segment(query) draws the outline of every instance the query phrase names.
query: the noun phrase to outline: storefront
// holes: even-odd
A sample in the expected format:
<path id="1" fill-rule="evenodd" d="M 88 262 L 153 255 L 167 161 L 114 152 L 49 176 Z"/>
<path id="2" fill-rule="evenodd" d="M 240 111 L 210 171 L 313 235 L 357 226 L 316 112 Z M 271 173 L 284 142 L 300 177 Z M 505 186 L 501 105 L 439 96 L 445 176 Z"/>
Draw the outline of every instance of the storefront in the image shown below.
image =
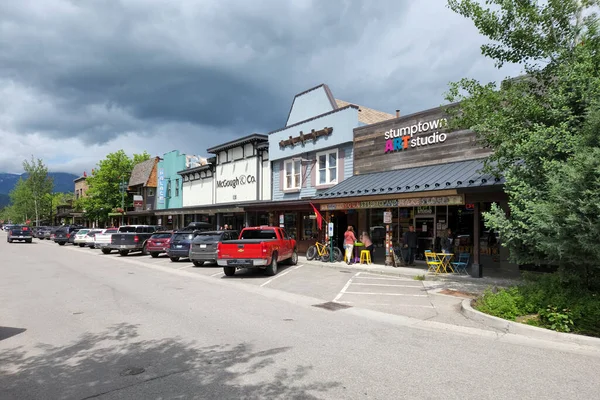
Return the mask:
<path id="1" fill-rule="evenodd" d="M 331 188 L 353 175 L 353 129 L 359 126 L 393 118 L 393 115 L 335 99 L 327 85 L 319 85 L 296 95 L 293 100 L 285 127 L 269 132 L 269 155 L 272 167 L 272 202 L 245 208 L 269 212 L 269 224 L 283 227 L 298 242 L 298 251 L 302 253 L 317 240 L 325 240 L 325 226 L 318 226 L 311 200 L 314 196 Z"/>
<path id="2" fill-rule="evenodd" d="M 378 263 L 389 263 L 389 245 L 398 246 L 407 227 L 413 226 L 418 236 L 418 256 L 422 258 L 424 250 L 440 251 L 442 239 L 446 236 L 449 227 L 452 231 L 454 253 L 467 252 L 471 254 L 471 261 L 477 267 L 484 265 L 488 274 L 506 275 L 514 272 L 516 267 L 507 262 L 507 256 L 498 243 L 498 236 L 484 227 L 481 213 L 489 209 L 494 202 L 506 208 L 507 199 L 503 189 L 503 180 L 483 172 L 484 161 L 489 151 L 477 145 L 474 134 L 469 131 L 448 131 L 446 116 L 442 107 L 393 120 L 354 129 L 354 176 L 315 197 L 315 201 L 328 220 L 342 224 L 353 225 L 358 233 L 368 232 L 375 245 L 374 259 Z"/>

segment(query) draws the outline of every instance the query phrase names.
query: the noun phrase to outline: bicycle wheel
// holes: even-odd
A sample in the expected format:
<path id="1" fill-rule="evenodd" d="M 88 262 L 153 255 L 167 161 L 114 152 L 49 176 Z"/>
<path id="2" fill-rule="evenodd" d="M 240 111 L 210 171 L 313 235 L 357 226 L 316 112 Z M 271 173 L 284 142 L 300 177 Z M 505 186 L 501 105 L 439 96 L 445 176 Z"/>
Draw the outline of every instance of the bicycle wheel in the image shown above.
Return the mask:
<path id="1" fill-rule="evenodd" d="M 334 250 L 334 260 L 338 262 L 341 262 L 343 259 L 343 254 L 341 250 L 339 248 L 335 247 Z"/>
<path id="2" fill-rule="evenodd" d="M 317 249 L 315 245 L 311 245 L 307 250 L 306 255 L 306 259 L 309 261 L 313 260 L 316 257 L 317 253 Z"/>
<path id="3" fill-rule="evenodd" d="M 324 262 L 329 262 L 330 260 L 330 255 L 329 250 L 330 249 L 326 248 L 323 255 L 321 257 L 321 261 Z"/>

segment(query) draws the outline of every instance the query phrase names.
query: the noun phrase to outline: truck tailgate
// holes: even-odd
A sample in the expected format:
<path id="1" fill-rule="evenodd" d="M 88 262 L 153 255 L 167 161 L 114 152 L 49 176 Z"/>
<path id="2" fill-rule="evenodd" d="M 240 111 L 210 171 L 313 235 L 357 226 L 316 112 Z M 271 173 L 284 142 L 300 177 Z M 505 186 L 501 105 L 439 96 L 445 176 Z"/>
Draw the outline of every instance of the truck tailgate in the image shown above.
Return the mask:
<path id="1" fill-rule="evenodd" d="M 268 240 L 253 239 L 249 240 L 237 240 L 222 242 L 220 244 L 218 258 L 225 259 L 256 259 L 265 257 L 262 251 L 263 247 L 261 243 L 273 241 L 276 240 Z"/>
<path id="2" fill-rule="evenodd" d="M 132 233 L 113 233 L 111 237 L 111 245 L 134 245 L 138 243 L 135 240 L 135 238 L 136 234 Z"/>

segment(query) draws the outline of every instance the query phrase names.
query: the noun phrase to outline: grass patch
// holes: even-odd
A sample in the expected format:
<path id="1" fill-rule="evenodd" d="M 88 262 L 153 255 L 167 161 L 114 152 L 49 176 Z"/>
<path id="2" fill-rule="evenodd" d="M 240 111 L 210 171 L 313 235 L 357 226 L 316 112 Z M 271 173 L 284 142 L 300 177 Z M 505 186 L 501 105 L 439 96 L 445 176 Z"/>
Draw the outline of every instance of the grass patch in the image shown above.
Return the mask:
<path id="1" fill-rule="evenodd" d="M 420 281 L 424 281 L 425 279 L 425 275 L 417 275 L 412 278 L 415 280 Z"/>
<path id="2" fill-rule="evenodd" d="M 525 274 L 523 284 L 505 289 L 494 290 L 488 289 L 476 301 L 473 307 L 482 312 L 505 319 L 562 332 L 571 332 L 591 336 L 600 337 L 600 297 L 598 293 L 588 289 L 576 278 L 562 276 L 558 273 L 538 275 Z"/>

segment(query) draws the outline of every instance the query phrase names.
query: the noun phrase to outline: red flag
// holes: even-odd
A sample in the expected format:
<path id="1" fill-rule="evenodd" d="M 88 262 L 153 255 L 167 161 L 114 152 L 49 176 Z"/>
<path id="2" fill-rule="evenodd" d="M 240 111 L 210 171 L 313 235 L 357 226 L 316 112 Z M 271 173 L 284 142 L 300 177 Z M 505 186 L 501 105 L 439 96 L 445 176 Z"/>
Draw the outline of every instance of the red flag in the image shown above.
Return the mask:
<path id="1" fill-rule="evenodd" d="M 315 213 L 317 219 L 317 223 L 319 227 L 319 229 L 322 229 L 322 224 L 323 218 L 319 211 L 317 209 L 312 202 L 310 204 L 312 207 Z"/>

